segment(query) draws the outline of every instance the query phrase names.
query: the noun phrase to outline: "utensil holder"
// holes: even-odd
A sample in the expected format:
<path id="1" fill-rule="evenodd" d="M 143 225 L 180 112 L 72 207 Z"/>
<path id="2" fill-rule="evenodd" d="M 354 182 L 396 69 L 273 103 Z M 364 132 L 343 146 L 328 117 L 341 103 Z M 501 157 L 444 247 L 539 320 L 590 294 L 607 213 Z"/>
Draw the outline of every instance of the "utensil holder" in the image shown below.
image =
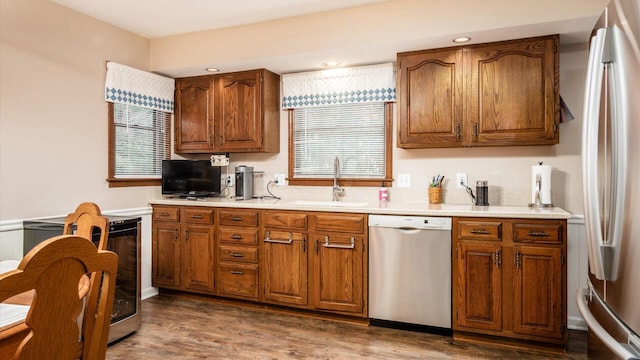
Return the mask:
<path id="1" fill-rule="evenodd" d="M 440 187 L 429 187 L 428 194 L 429 192 L 429 202 L 432 204 L 441 204 L 442 202 L 442 188 Z"/>

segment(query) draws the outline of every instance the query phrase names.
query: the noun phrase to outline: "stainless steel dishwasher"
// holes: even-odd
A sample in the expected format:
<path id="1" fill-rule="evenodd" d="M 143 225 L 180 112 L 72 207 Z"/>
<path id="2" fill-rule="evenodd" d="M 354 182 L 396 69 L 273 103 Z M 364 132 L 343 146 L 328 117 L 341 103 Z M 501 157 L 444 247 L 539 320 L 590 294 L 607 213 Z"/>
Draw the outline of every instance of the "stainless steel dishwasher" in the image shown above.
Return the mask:
<path id="1" fill-rule="evenodd" d="M 407 327 L 418 330 L 424 326 L 430 327 L 437 332 L 439 328 L 450 334 L 451 320 L 451 217 L 394 216 L 390 215 L 369 215 L 369 316 L 373 325 L 397 327 Z"/>

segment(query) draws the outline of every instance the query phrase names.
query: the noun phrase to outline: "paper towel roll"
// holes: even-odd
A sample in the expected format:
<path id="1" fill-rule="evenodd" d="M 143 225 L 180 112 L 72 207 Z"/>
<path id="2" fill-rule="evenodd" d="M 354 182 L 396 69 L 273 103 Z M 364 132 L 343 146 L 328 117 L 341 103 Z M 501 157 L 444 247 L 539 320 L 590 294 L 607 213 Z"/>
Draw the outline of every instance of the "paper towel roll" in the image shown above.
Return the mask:
<path id="1" fill-rule="evenodd" d="M 539 173 L 541 182 L 540 199 L 540 204 L 547 205 L 551 205 L 551 177 L 552 167 L 548 165 L 534 165 L 531 172 L 532 174 L 532 198 L 531 203 L 534 204 L 536 203 L 536 195 L 537 187 L 536 182 L 537 176 Z"/>

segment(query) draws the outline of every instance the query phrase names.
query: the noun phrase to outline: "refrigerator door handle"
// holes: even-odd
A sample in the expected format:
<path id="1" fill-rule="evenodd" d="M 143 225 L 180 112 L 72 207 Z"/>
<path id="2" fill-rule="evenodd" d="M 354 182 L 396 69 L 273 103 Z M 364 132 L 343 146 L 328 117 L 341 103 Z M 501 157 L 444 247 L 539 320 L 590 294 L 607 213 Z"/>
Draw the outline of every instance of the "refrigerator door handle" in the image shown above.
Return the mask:
<path id="1" fill-rule="evenodd" d="M 590 270 L 599 279 L 604 279 L 605 275 L 601 248 L 604 244 L 601 222 L 600 205 L 598 198 L 598 138 L 600 109 L 604 72 L 603 58 L 607 28 L 597 29 L 596 35 L 591 38 L 585 95 L 586 102 L 584 106 L 585 122 L 583 128 L 582 150 L 583 158 L 583 192 L 584 208 Z"/>
<path id="2" fill-rule="evenodd" d="M 619 342 L 606 331 L 591 312 L 588 305 L 589 299 L 598 299 L 595 301 L 601 301 L 597 295 L 593 296 L 589 288 L 579 289 L 576 293 L 576 299 L 579 311 L 581 315 L 587 324 L 589 329 L 613 352 L 622 359 L 629 360 L 636 360 L 640 358 L 640 349 L 638 348 L 640 339 L 635 339 L 628 328 L 616 317 L 610 314 L 610 317 L 616 322 L 619 327 L 627 332 L 628 336 L 628 343 L 626 344 Z M 604 304 L 600 304 L 607 309 Z"/>

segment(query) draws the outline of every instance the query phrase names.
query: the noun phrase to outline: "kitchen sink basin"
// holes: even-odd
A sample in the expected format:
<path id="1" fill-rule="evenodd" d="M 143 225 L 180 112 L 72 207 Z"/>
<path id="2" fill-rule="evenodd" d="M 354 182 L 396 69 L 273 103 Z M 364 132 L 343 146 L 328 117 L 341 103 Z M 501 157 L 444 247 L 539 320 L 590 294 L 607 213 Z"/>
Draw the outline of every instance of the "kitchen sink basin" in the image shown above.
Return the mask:
<path id="1" fill-rule="evenodd" d="M 295 201 L 287 202 L 288 205 L 307 206 L 332 207 L 362 207 L 367 205 L 369 203 L 361 202 L 356 202 L 334 201 L 322 201 L 300 200 Z"/>

